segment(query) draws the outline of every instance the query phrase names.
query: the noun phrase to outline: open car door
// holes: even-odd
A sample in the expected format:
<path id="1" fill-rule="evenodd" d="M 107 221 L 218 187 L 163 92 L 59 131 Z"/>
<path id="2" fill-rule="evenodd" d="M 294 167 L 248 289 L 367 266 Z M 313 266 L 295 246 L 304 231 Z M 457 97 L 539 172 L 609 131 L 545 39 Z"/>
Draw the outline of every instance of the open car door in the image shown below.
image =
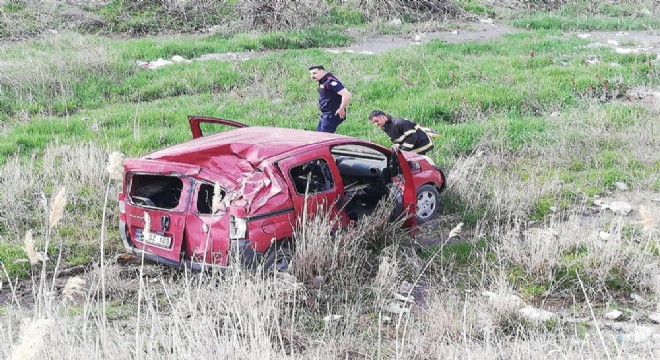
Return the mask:
<path id="1" fill-rule="evenodd" d="M 208 123 L 233 127 L 239 128 L 248 127 L 248 125 L 238 122 L 231 120 L 216 118 L 197 116 L 192 115 L 188 117 L 189 121 L 193 139 L 195 139 L 204 136 L 201 126 L 202 123 Z"/>
<path id="2" fill-rule="evenodd" d="M 290 157 L 279 161 L 278 165 L 284 176 L 290 188 L 295 212 L 300 220 L 308 216 L 314 217 L 318 212 L 329 214 L 335 228 L 347 226 L 349 220 L 342 202 L 343 194 L 343 188 L 338 187 L 338 172 L 333 158 L 327 153 L 310 152 Z"/>
<path id="3" fill-rule="evenodd" d="M 397 194 L 397 207 L 401 206 L 401 208 L 397 209 L 397 216 L 402 216 L 406 219 L 403 226 L 407 228 L 413 228 L 416 224 L 416 193 L 413 176 L 410 168 L 401 150 L 397 147 L 392 147 L 392 157 L 390 161 L 390 169 L 393 183 L 396 184 L 401 195 Z"/>

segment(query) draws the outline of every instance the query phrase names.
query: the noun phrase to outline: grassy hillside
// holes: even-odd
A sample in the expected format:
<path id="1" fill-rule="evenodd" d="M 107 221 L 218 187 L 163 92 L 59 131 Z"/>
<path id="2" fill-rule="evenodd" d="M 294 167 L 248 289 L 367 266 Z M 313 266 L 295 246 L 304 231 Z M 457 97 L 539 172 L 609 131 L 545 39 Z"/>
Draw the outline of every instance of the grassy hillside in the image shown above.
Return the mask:
<path id="1" fill-rule="evenodd" d="M 339 358 L 483 358 L 556 354 L 561 358 L 656 357 L 659 351 L 652 340 L 628 340 L 643 326 L 654 329 L 652 316 L 658 303 L 660 162 L 660 63 L 656 45 L 615 33 L 638 31 L 645 40 L 660 28 L 657 3 L 650 1 L 430 1 L 416 7 L 401 1 L 303 1 L 296 12 L 285 1 L 139 1 L 47 2 L 38 8 L 33 2 L 13 0 L 2 3 L 0 70 L 0 325 L 1 358 L 59 358 L 39 349 L 62 348 L 86 358 L 151 358 L 200 356 Z M 338 132 L 388 145 L 390 140 L 365 117 L 375 108 L 413 119 L 442 133 L 431 157 L 448 171 L 448 189 L 443 198 L 443 217 L 412 239 L 374 217 L 350 232 L 331 234 L 325 222 L 314 223 L 302 230 L 292 276 L 262 278 L 236 269 L 226 274 L 192 274 L 115 260 L 123 248 L 116 232 L 118 184 L 106 171 L 109 154 L 116 150 L 133 157 L 191 138 L 185 117 L 191 114 L 229 118 L 253 125 L 314 129 L 318 120 L 315 87 L 306 70 L 310 64 L 323 64 L 340 78 L 354 95 L 348 118 Z M 481 18 L 516 26 L 519 31 L 491 41 L 446 42 L 441 40 L 373 55 L 329 52 L 324 48 L 353 45 L 369 34 L 412 37 L 430 30 L 468 32 Z M 518 311 L 527 305 L 561 314 L 538 322 Z M 144 63 L 179 56 L 189 60 L 154 69 L 145 68 Z M 247 60 L 203 60 L 206 54 L 239 53 Z M 602 327 L 603 314 L 615 309 L 623 313 L 619 323 Z M 632 205 L 627 217 L 610 211 L 616 200 Z M 595 30 L 606 31 L 617 44 L 582 35 Z M 271 5 L 270 18 L 257 18 L 251 9 Z M 395 294 L 415 297 L 415 305 L 398 300 Z M 22 331 L 17 324 L 21 318 L 31 319 Z M 73 13 L 76 21 L 63 21 L 64 15 Z M 66 276 L 54 279 L 55 267 Z"/>

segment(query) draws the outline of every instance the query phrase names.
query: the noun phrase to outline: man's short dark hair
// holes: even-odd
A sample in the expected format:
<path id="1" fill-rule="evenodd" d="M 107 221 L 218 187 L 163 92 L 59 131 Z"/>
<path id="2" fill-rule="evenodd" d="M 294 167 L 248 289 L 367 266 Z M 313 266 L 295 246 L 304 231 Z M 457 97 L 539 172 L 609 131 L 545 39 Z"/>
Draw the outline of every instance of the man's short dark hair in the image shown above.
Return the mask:
<path id="1" fill-rule="evenodd" d="M 368 120 L 370 120 L 377 116 L 379 116 L 383 115 L 387 116 L 388 115 L 384 112 L 380 110 L 373 110 L 369 115 Z"/>
<path id="2" fill-rule="evenodd" d="M 317 69 L 320 70 L 324 70 L 324 66 L 320 65 L 313 65 L 308 68 L 309 71 Z"/>

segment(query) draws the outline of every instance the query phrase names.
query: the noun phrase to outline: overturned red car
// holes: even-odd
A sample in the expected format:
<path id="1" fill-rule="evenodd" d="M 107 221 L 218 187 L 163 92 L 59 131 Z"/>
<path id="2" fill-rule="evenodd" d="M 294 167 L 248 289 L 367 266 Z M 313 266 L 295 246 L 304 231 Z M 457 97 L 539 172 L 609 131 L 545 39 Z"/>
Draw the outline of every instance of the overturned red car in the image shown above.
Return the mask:
<path id="1" fill-rule="evenodd" d="M 384 147 L 361 139 L 341 135 L 272 127 L 251 127 L 229 120 L 189 116 L 193 140 L 165 148 L 139 158 L 127 158 L 124 163 L 125 173 L 119 199 L 120 219 L 119 230 L 126 249 L 151 261 L 178 267 L 187 266 L 194 269 L 226 266 L 234 260 L 249 266 L 263 265 L 268 268 L 286 269 L 289 264 L 294 231 L 301 218 L 319 211 L 328 211 L 339 227 L 345 227 L 362 216 L 370 214 L 382 198 L 394 192 L 399 214 L 408 217 L 403 226 L 412 227 L 438 216 L 440 195 L 445 186 L 445 179 L 441 170 L 427 157 Z M 227 131 L 204 136 L 201 125 L 233 127 Z"/>

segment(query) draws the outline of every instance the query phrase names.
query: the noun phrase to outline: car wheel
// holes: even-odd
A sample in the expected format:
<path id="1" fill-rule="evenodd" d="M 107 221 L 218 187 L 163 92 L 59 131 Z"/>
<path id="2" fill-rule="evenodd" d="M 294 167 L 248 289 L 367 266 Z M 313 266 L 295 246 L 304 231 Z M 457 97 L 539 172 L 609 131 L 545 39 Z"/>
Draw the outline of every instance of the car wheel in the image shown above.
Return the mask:
<path id="1" fill-rule="evenodd" d="M 437 189 L 432 185 L 427 184 L 420 187 L 417 191 L 416 214 L 416 219 L 418 224 L 422 224 L 436 217 L 439 211 L 440 203 L 440 195 Z"/>
<path id="2" fill-rule="evenodd" d="M 264 272 L 286 272 L 289 270 L 293 256 L 289 243 L 286 241 L 280 241 L 279 243 L 273 244 L 269 250 L 264 258 L 263 266 Z"/>

